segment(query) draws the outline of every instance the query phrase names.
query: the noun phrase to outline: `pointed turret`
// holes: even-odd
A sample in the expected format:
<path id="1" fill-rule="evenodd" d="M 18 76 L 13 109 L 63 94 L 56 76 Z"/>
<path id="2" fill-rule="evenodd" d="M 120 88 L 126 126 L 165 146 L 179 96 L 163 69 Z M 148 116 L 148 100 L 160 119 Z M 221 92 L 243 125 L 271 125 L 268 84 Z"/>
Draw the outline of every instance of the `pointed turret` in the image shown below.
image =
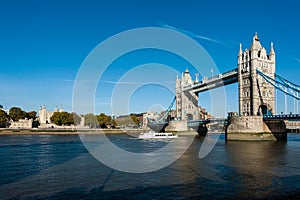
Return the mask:
<path id="1" fill-rule="evenodd" d="M 189 74 L 189 71 L 187 67 L 184 73 L 186 74 Z"/>
<path id="2" fill-rule="evenodd" d="M 242 59 L 243 56 L 242 45 L 240 42 L 240 47 L 238 55 L 238 63 L 241 63 L 243 58 Z"/>
<path id="3" fill-rule="evenodd" d="M 259 40 L 257 33 L 258 32 L 256 32 L 253 38 L 253 40 L 250 48 L 251 52 L 253 50 L 260 50 L 262 47 Z"/>
<path id="4" fill-rule="evenodd" d="M 270 55 L 275 55 L 274 47 L 273 46 L 273 42 L 271 42 L 270 53 Z"/>
<path id="5" fill-rule="evenodd" d="M 200 81 L 198 79 L 199 73 L 197 73 L 195 74 L 196 80 L 195 78 L 195 83 L 198 83 Z"/>
<path id="6" fill-rule="evenodd" d="M 273 42 L 271 42 L 270 52 L 270 56 L 269 57 L 271 61 L 275 63 L 275 53 L 273 45 Z M 275 71 L 275 65 L 274 67 L 274 73 Z"/>
<path id="7" fill-rule="evenodd" d="M 62 105 L 60 105 L 59 112 L 63 112 L 64 111 Z"/>
<path id="8" fill-rule="evenodd" d="M 239 51 L 238 56 L 242 56 L 243 51 L 242 50 L 242 44 L 240 42 L 240 47 Z"/>

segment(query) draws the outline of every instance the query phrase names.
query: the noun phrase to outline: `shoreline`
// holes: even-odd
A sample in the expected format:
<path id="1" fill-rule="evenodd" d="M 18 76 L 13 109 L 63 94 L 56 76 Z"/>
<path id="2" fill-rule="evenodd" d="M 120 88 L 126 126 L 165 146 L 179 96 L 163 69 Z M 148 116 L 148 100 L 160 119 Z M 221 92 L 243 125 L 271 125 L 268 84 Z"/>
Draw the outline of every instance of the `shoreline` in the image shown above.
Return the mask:
<path id="1" fill-rule="evenodd" d="M 4 129 L 0 130 L 0 136 L 9 135 L 112 135 L 133 134 L 139 134 L 142 132 L 147 132 L 151 130 L 141 129 L 80 129 L 76 130 L 76 129 L 72 130 L 60 129 Z M 172 132 L 179 135 L 186 136 L 184 135 L 190 136 L 194 136 L 198 135 L 198 133 L 193 131 L 169 131 L 167 132 Z"/>

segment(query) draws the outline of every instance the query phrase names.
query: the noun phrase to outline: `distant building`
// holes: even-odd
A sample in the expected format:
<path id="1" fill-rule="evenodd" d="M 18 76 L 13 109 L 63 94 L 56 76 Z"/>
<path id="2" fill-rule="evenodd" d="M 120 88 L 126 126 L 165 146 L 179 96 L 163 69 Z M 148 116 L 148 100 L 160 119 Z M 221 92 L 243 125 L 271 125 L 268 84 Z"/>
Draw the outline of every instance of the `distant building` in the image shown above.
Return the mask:
<path id="1" fill-rule="evenodd" d="M 33 119 L 19 119 L 19 121 L 17 122 L 9 122 L 12 124 L 8 127 L 10 128 L 15 129 L 28 129 L 32 128 Z"/>
<path id="2" fill-rule="evenodd" d="M 51 122 L 51 120 L 50 119 L 55 112 L 63 112 L 63 109 L 61 105 L 59 109 L 58 108 L 54 108 L 56 109 L 52 112 L 48 112 L 45 105 L 42 105 L 39 110 L 39 119 L 40 127 L 47 127 L 46 123 L 47 124 L 50 124 Z"/>
<path id="3" fill-rule="evenodd" d="M 147 128 L 148 122 L 149 124 L 149 119 L 152 120 L 156 121 L 157 120 L 161 117 L 161 114 L 160 114 L 156 112 L 147 112 L 143 114 L 143 128 Z"/>

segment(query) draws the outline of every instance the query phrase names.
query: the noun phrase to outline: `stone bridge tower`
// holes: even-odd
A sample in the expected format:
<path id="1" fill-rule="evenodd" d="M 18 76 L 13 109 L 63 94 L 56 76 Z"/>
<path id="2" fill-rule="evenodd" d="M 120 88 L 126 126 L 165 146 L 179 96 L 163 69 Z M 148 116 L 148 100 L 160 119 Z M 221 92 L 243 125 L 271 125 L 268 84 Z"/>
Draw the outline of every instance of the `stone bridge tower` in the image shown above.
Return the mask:
<path id="1" fill-rule="evenodd" d="M 176 112 L 177 117 L 181 120 L 195 120 L 199 119 L 198 99 L 198 98 L 197 94 L 196 94 L 191 91 L 189 91 L 183 92 L 183 88 L 186 86 L 193 84 L 194 82 L 191 77 L 189 72 L 187 68 L 183 74 L 182 73 L 181 81 L 177 76 L 176 85 Z"/>
<path id="2" fill-rule="evenodd" d="M 273 86 L 265 81 L 262 77 L 257 74 L 256 70 L 259 70 L 268 76 L 274 78 L 275 74 L 275 53 L 273 48 L 273 44 L 271 43 L 270 53 L 268 55 L 265 48 L 261 44 L 257 35 L 255 33 L 250 49 L 242 50 L 242 45 L 240 45 L 240 49 L 238 55 L 238 73 L 239 95 L 239 114 L 245 116 L 249 115 L 252 116 L 268 114 L 275 114 L 275 90 Z"/>

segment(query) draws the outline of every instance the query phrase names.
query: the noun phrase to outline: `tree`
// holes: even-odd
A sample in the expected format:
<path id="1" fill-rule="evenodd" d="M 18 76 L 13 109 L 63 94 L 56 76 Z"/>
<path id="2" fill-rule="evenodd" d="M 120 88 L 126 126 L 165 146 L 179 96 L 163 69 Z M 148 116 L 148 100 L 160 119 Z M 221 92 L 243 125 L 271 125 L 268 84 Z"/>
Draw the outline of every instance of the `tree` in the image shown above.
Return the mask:
<path id="1" fill-rule="evenodd" d="M 85 122 L 85 126 L 89 126 L 91 128 L 95 128 L 98 124 L 97 118 L 94 114 L 90 113 L 85 115 L 84 116 Z"/>
<path id="2" fill-rule="evenodd" d="M 62 121 L 61 116 L 59 112 L 54 112 L 52 116 L 50 118 L 51 122 L 57 125 L 61 126 L 62 125 Z"/>
<path id="3" fill-rule="evenodd" d="M 27 113 L 26 112 L 26 117 L 29 119 L 31 119 L 35 120 L 36 118 L 37 112 L 35 111 L 31 111 Z"/>
<path id="4" fill-rule="evenodd" d="M 19 121 L 19 119 L 25 119 L 26 117 L 26 112 L 21 109 L 22 108 L 16 107 L 12 107 L 11 109 L 10 107 L 9 113 L 9 117 L 14 121 Z"/>
<path id="5" fill-rule="evenodd" d="M 102 113 L 98 115 L 97 114 L 97 119 L 99 124 L 101 128 L 106 128 L 111 125 L 112 118 L 110 117 L 112 116 L 108 116 L 103 113 Z"/>
<path id="6" fill-rule="evenodd" d="M 132 121 L 135 125 L 139 125 L 140 123 L 140 119 L 135 115 L 130 115 Z"/>
<path id="7" fill-rule="evenodd" d="M 1 128 L 5 128 L 8 124 L 9 120 L 9 118 L 8 114 L 4 111 L 0 109 L 0 126 Z"/>
<path id="8" fill-rule="evenodd" d="M 77 114 L 73 112 L 71 115 L 72 115 L 73 119 L 75 125 L 79 125 L 81 121 L 81 117 Z"/>
<path id="9" fill-rule="evenodd" d="M 69 125 L 74 124 L 73 115 L 67 112 L 54 112 L 50 119 L 52 123 L 53 123 L 60 126 L 63 125 Z"/>
<path id="10" fill-rule="evenodd" d="M 111 122 L 111 126 L 113 127 L 117 127 L 118 125 L 116 121 L 117 120 L 112 119 Z"/>

